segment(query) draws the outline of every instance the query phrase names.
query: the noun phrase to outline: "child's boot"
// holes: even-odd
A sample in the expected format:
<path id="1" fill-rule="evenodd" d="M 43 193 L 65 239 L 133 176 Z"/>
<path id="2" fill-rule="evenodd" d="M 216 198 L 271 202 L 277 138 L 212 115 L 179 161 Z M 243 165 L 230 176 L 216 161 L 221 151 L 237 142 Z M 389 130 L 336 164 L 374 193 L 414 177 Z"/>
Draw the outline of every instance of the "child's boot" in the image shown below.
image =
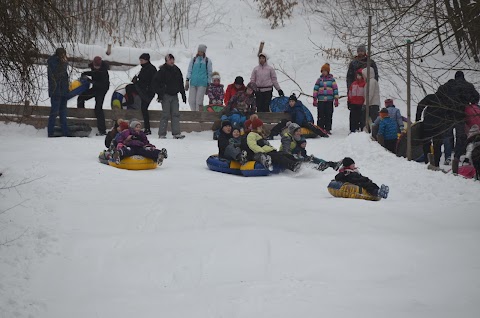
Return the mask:
<path id="1" fill-rule="evenodd" d="M 380 196 L 382 198 L 386 199 L 388 196 L 389 191 L 389 187 L 383 184 L 382 184 L 378 192 L 378 196 Z"/>

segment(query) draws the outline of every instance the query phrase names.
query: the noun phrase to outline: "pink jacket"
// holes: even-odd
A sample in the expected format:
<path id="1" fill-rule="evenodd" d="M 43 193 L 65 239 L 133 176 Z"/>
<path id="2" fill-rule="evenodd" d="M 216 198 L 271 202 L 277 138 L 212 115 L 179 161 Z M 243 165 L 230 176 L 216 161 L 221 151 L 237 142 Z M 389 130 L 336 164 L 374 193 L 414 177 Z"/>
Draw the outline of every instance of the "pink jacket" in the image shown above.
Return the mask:
<path id="1" fill-rule="evenodd" d="M 478 105 L 472 104 L 467 106 L 466 105 L 465 112 L 466 117 L 465 126 L 466 132 L 468 135 L 468 132 L 473 125 L 478 125 L 480 128 L 480 108 Z"/>
<path id="2" fill-rule="evenodd" d="M 265 61 L 265 64 L 256 66 L 253 70 L 251 76 L 250 81 L 256 84 L 260 92 L 272 90 L 274 86 L 277 91 L 281 89 L 278 83 L 276 73 L 274 69 L 269 65 Z"/>

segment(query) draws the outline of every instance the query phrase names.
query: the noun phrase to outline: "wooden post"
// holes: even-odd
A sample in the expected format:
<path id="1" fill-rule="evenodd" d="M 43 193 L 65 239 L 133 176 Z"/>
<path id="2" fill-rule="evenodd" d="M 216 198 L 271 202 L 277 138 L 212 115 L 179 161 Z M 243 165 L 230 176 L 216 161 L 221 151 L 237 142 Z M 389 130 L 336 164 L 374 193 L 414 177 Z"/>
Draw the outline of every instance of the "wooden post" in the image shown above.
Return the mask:
<path id="1" fill-rule="evenodd" d="M 411 41 L 407 39 L 407 159 L 410 161 L 412 158 L 412 146 L 411 123 Z"/>
<path id="2" fill-rule="evenodd" d="M 261 54 L 260 53 L 264 52 L 263 51 L 264 46 L 265 42 L 263 41 L 261 41 L 260 44 L 258 51 L 257 56 Z"/>
<path id="3" fill-rule="evenodd" d="M 365 132 L 370 133 L 369 115 L 370 89 L 369 85 L 370 79 L 370 70 L 371 60 L 370 56 L 371 52 L 371 44 L 372 22 L 372 17 L 370 14 L 368 24 L 368 39 L 367 60 L 367 69 L 366 90 L 365 112 Z"/>
<path id="4" fill-rule="evenodd" d="M 108 57 L 111 53 L 112 44 L 108 44 L 106 54 Z"/>

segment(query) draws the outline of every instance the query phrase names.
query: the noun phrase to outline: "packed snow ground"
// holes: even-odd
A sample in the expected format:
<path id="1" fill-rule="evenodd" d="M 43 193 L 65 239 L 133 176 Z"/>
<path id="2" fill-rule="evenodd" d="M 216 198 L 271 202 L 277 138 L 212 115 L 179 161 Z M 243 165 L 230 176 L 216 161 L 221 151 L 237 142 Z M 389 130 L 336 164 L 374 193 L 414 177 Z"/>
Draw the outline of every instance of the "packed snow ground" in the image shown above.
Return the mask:
<path id="1" fill-rule="evenodd" d="M 319 316 L 346 317 L 475 317 L 480 311 L 480 248 L 479 183 L 427 170 L 424 165 L 397 158 L 370 140 L 365 133 L 348 135 L 348 111 L 343 100 L 334 115 L 334 134 L 331 138 L 308 140 L 307 150 L 311 153 L 328 160 L 338 160 L 346 156 L 353 157 L 363 173 L 379 184 L 384 183 L 391 187 L 389 199 L 378 202 L 333 198 L 325 188 L 336 173 L 332 169 L 322 172 L 306 169 L 297 174 L 289 173 L 260 178 L 247 178 L 208 171 L 204 160 L 218 150 L 210 132 L 191 133 L 183 140 L 158 140 L 154 129 L 152 143 L 168 149 L 169 157 L 161 168 L 150 171 L 126 171 L 99 164 L 96 156 L 103 148 L 103 138 L 46 138 L 46 131 L 26 126 L 0 124 L 0 189 L 0 317 L 79 317 L 276 317 L 306 317 Z M 294 19 L 285 29 L 273 30 L 243 1 L 227 12 L 225 24 L 209 30 L 191 30 L 190 39 L 202 37 L 187 47 L 170 48 L 184 74 L 190 57 L 200 42 L 208 44 L 207 52 L 226 85 L 238 74 L 248 78 L 256 62 L 255 54 L 260 40 L 266 40 L 266 52 L 272 54 L 271 63 L 282 64 L 291 71 L 296 70 L 296 80 L 309 94 L 324 59 L 317 56 L 307 37 L 328 43 L 332 41 L 320 31 L 310 34 L 303 19 Z M 330 60 L 344 96 L 346 65 Z M 129 72 L 111 72 L 112 89 L 138 72 L 137 67 Z M 286 94 L 297 88 L 280 76 Z M 155 101 L 151 109 L 161 109 Z"/>

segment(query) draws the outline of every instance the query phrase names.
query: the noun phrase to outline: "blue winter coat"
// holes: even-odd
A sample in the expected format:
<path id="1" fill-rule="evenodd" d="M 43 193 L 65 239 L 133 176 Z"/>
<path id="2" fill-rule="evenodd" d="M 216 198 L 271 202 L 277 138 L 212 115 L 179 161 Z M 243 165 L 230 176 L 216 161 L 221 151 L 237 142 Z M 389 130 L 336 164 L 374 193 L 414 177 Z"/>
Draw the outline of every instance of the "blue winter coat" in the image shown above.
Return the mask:
<path id="1" fill-rule="evenodd" d="M 303 126 L 307 123 L 313 123 L 313 117 L 311 113 L 308 109 L 301 101 L 297 101 L 294 107 L 287 106 L 287 108 L 284 112 L 290 114 L 291 118 L 291 121 L 299 125 L 299 126 Z"/>
<path id="2" fill-rule="evenodd" d="M 207 87 L 211 81 L 212 67 L 212 61 L 208 57 L 196 56 L 191 59 L 188 69 L 187 76 L 189 80 L 191 86 L 198 86 Z"/>
<path id="3" fill-rule="evenodd" d="M 378 134 L 379 135 L 384 137 L 384 140 L 396 140 L 397 138 L 397 124 L 392 118 L 388 117 L 386 117 L 380 121 L 379 129 Z"/>
<path id="4" fill-rule="evenodd" d="M 399 109 L 397 109 L 394 105 L 387 107 L 387 108 L 389 115 L 389 116 L 396 124 L 397 129 L 397 133 L 401 132 L 404 128 L 403 120 Z"/>
<path id="5" fill-rule="evenodd" d="M 64 97 L 68 95 L 69 89 L 69 83 L 67 69 L 67 62 L 61 64 L 60 58 L 55 55 L 48 57 L 47 63 L 48 71 L 47 69 L 48 79 L 49 97 Z"/>

